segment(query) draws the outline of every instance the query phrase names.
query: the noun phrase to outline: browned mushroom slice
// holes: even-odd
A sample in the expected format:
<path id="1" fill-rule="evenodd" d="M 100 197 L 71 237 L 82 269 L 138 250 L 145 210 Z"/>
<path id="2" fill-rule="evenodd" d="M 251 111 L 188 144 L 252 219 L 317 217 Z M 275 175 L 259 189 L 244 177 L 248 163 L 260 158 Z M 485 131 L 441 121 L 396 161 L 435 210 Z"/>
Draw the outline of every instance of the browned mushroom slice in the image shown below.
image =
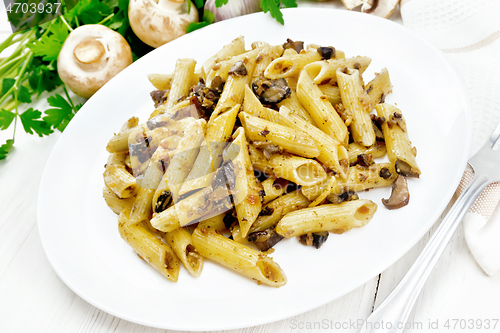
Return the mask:
<path id="1" fill-rule="evenodd" d="M 264 104 L 270 104 L 278 103 L 290 96 L 291 90 L 288 86 L 284 78 L 273 80 L 262 77 L 252 83 L 252 88 L 254 92 Z"/>
<path id="2" fill-rule="evenodd" d="M 270 142 L 262 141 L 253 141 L 254 145 L 263 152 L 264 156 L 269 160 L 274 153 L 277 153 L 281 151 L 280 147 Z"/>
<path id="3" fill-rule="evenodd" d="M 317 249 L 319 249 L 323 244 L 328 239 L 329 233 L 328 231 L 323 231 L 321 232 L 304 234 L 299 237 L 299 242 L 304 245 L 309 245 L 313 246 Z"/>
<path id="4" fill-rule="evenodd" d="M 248 237 L 248 242 L 253 242 L 260 251 L 266 251 L 271 248 L 277 243 L 285 238 L 277 233 L 276 232 L 274 227 L 263 231 L 259 231 L 251 233 Z"/>
<path id="5" fill-rule="evenodd" d="M 323 60 L 327 60 L 333 58 L 335 58 L 336 52 L 335 48 L 333 47 L 318 47 L 317 50 L 317 52 L 321 55 L 322 59 Z"/>
<path id="6" fill-rule="evenodd" d="M 248 73 L 246 68 L 242 61 L 237 61 L 239 62 L 234 63 L 234 65 L 230 68 L 228 73 L 229 75 L 242 76 L 246 76 L 247 74 Z"/>
<path id="7" fill-rule="evenodd" d="M 287 39 L 287 42 L 283 44 L 283 49 L 293 49 L 298 53 L 300 53 L 301 50 L 303 50 L 304 42 L 302 41 L 294 41 L 290 39 Z"/>
<path id="8" fill-rule="evenodd" d="M 406 178 L 400 174 L 393 185 L 391 195 L 389 199 L 382 199 L 382 202 L 386 208 L 391 210 L 394 209 L 398 209 L 405 206 L 409 203 L 409 197 L 410 199 Z"/>

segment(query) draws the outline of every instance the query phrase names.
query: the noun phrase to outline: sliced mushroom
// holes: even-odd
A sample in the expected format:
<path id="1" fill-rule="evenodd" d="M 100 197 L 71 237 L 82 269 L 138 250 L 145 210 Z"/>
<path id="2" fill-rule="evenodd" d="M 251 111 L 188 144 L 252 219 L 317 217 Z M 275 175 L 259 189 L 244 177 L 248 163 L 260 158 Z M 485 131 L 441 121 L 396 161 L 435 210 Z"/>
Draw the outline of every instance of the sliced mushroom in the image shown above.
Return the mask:
<path id="1" fill-rule="evenodd" d="M 363 0 L 363 3 L 361 9 L 362 12 L 374 15 L 385 18 L 389 18 L 392 15 L 400 0 Z"/>
<path id="2" fill-rule="evenodd" d="M 283 48 L 284 50 L 289 49 L 294 49 L 297 53 L 301 53 L 299 52 L 304 49 L 304 42 L 302 41 L 294 41 L 290 39 L 287 39 L 287 42 L 283 44 Z"/>
<path id="3" fill-rule="evenodd" d="M 280 147 L 270 142 L 264 141 L 254 141 L 253 143 L 258 149 L 262 150 L 263 153 L 265 157 L 269 160 L 273 154 L 277 153 L 281 151 Z M 270 133 L 268 131 L 268 133 L 266 135 Z M 265 134 L 260 133 L 263 135 Z"/>
<path id="4" fill-rule="evenodd" d="M 291 90 L 288 86 L 284 78 L 273 80 L 263 77 L 260 78 L 251 84 L 254 92 L 264 104 L 272 103 L 272 104 L 281 102 L 284 99 L 289 97 L 291 93 Z"/>
<path id="5" fill-rule="evenodd" d="M 321 55 L 322 59 L 323 60 L 327 60 L 333 58 L 335 58 L 336 52 L 335 48 L 333 47 L 318 47 L 317 50 L 317 52 Z"/>
<path id="6" fill-rule="evenodd" d="M 186 29 L 190 22 L 198 22 L 198 12 L 192 2 L 190 5 L 190 9 L 189 13 L 187 1 L 181 0 L 130 0 L 128 14 L 131 28 L 141 41 L 151 46 L 156 48 L 182 35 L 186 34 Z"/>
<path id="7" fill-rule="evenodd" d="M 310 233 L 302 235 L 299 238 L 299 242 L 304 245 L 309 245 L 313 246 L 317 249 L 319 249 L 328 238 L 330 232 L 324 231 L 321 232 L 315 233 Z"/>
<path id="8" fill-rule="evenodd" d="M 248 72 L 243 62 L 244 61 L 239 61 L 235 63 L 234 63 L 232 67 L 230 68 L 228 73 L 229 75 L 242 76 L 246 76 Z"/>
<path id="9" fill-rule="evenodd" d="M 57 61 L 58 73 L 62 81 L 77 95 L 88 99 L 107 82 L 126 67 L 132 63 L 132 53 L 130 47 L 124 38 L 118 33 L 102 25 L 94 24 L 83 25 L 73 30 L 66 39 L 60 52 Z"/>
<path id="10" fill-rule="evenodd" d="M 251 233 L 248 237 L 248 242 L 253 242 L 260 251 L 266 251 L 271 248 L 277 243 L 283 239 L 284 237 L 276 232 L 274 227 L 261 231 Z"/>
<path id="11" fill-rule="evenodd" d="M 409 203 L 410 198 L 406 179 L 403 175 L 399 175 L 392 187 L 391 195 L 389 199 L 382 199 L 382 202 L 386 208 L 391 210 L 394 209 L 398 209 L 405 206 Z"/>

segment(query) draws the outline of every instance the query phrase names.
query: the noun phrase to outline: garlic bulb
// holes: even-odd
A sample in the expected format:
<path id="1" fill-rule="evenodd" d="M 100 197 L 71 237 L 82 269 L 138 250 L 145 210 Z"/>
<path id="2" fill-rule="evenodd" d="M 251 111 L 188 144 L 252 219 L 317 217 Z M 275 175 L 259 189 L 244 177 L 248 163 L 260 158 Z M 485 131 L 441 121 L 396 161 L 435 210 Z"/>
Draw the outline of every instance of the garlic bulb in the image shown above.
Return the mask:
<path id="1" fill-rule="evenodd" d="M 207 0 L 204 9 L 211 11 L 214 14 L 215 18 L 214 22 L 216 22 L 235 17 L 253 13 L 261 10 L 260 5 L 260 0 L 229 0 L 227 4 L 217 8 L 215 5 L 215 0 Z"/>

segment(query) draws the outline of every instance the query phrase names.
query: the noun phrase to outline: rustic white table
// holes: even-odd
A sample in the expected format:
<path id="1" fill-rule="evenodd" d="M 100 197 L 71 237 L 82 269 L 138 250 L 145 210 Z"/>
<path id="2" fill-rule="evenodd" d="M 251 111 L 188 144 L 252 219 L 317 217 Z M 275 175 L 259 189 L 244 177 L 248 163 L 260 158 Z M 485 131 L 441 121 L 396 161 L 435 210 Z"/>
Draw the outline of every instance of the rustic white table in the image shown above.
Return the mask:
<path id="1" fill-rule="evenodd" d="M 58 277 L 45 257 L 38 232 L 36 211 L 38 189 L 44 166 L 59 135 L 55 134 L 45 138 L 25 135 L 18 131 L 14 150 L 6 160 L 0 162 L 0 332 L 80 332 L 85 333 L 108 332 L 121 332 L 148 333 L 165 331 L 132 323 L 113 316 L 92 306 L 71 291 Z M 410 317 L 406 332 L 500 332 L 500 275 L 488 277 L 476 263 L 470 254 L 464 239 L 463 230 L 459 227 L 425 286 Z M 265 325 L 236 330 L 230 332 L 358 332 L 363 320 L 383 301 L 404 275 L 425 245 L 441 220 L 437 220 L 433 227 L 407 254 L 378 276 L 343 297 L 316 309 L 294 317 Z M 4 8 L 1 4 L 0 39 L 5 38 L 8 30 Z M 483 322 L 483 329 L 469 328 L 470 320 Z M 10 131 L 1 131 L 0 141 L 4 142 L 12 135 Z M 394 14 L 393 20 L 400 22 L 399 12 Z M 341 7 L 339 1 L 327 5 Z M 487 318 L 491 324 L 486 328 Z"/>

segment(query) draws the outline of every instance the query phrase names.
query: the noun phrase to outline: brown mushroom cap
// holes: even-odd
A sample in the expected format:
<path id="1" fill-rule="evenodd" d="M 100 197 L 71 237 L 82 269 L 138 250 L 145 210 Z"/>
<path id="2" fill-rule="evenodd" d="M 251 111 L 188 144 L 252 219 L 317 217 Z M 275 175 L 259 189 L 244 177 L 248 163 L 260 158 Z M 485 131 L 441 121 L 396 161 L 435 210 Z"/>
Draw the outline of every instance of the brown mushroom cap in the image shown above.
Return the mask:
<path id="1" fill-rule="evenodd" d="M 188 9 L 187 2 L 183 0 L 131 0 L 129 3 L 129 19 L 131 27 L 135 34 L 145 43 L 156 48 L 176 38 L 186 34 L 186 30 L 189 23 L 198 21 L 198 13 L 195 6 L 191 3 L 189 14 Z"/>
<path id="2" fill-rule="evenodd" d="M 118 33 L 102 25 L 84 25 L 77 28 L 71 32 L 64 43 L 57 60 L 58 73 L 62 81 L 77 95 L 88 99 L 107 82 L 113 77 L 126 67 L 132 63 L 132 53 L 130 47 L 124 38 Z"/>
<path id="3" fill-rule="evenodd" d="M 393 185 L 391 195 L 389 199 L 382 199 L 382 202 L 386 208 L 391 210 L 400 208 L 406 206 L 409 202 L 409 197 L 410 199 L 406 178 L 400 174 Z"/>

